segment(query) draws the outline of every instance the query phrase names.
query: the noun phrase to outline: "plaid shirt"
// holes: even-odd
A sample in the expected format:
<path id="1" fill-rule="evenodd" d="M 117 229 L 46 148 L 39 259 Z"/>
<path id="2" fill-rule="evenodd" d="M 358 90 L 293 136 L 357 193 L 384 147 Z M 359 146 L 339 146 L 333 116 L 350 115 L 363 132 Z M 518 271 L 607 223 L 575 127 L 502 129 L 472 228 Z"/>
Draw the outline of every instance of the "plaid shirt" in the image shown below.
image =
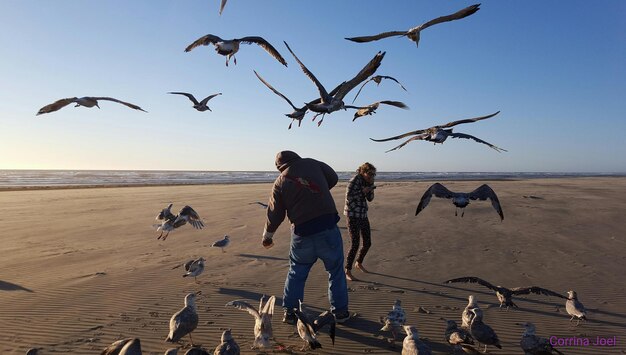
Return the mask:
<path id="1" fill-rule="evenodd" d="M 374 189 L 367 194 L 363 193 L 363 187 L 370 186 L 360 174 L 356 174 L 349 182 L 347 187 L 344 211 L 344 215 L 350 217 L 363 218 L 367 218 L 368 205 L 366 201 L 372 201 L 374 198 Z"/>

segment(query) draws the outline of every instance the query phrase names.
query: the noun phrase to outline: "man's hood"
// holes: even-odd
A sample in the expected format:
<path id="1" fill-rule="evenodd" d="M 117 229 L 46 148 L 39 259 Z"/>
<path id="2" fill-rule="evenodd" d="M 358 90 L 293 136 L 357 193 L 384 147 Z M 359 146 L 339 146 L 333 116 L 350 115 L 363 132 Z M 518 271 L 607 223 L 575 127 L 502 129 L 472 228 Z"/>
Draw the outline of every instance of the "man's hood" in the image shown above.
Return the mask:
<path id="1" fill-rule="evenodd" d="M 283 171 L 294 161 L 302 158 L 296 153 L 292 151 L 280 151 L 276 156 L 275 164 L 278 170 L 282 172 Z"/>

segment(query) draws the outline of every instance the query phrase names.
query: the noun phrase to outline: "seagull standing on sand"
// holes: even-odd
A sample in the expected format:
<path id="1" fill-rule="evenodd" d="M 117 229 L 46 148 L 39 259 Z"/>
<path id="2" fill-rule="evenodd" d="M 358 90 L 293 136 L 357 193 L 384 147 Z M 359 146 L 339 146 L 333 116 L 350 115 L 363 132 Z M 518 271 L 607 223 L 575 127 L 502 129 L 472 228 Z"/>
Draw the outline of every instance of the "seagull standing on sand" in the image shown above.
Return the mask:
<path id="1" fill-rule="evenodd" d="M 201 229 L 205 226 L 200 217 L 194 209 L 188 205 L 183 207 L 179 212 L 178 215 L 172 215 L 171 210 L 172 204 L 170 204 L 157 215 L 156 220 L 161 221 L 161 225 L 157 225 L 157 231 L 161 231 L 161 234 L 156 238 L 164 240 L 167 238 L 170 232 L 188 223 L 189 223 L 196 229 Z M 163 235 L 164 231 L 167 234 Z"/>
<path id="2" fill-rule="evenodd" d="M 586 320 L 586 310 L 582 303 L 578 301 L 577 294 L 575 291 L 570 290 L 568 293 L 568 297 L 566 303 L 566 312 L 573 317 L 570 320 L 571 323 L 575 318 L 577 321 L 576 326 L 578 326 L 581 320 Z"/>
<path id="3" fill-rule="evenodd" d="M 43 107 L 38 111 L 37 115 L 54 112 L 72 103 L 76 103 L 75 107 L 81 106 L 91 108 L 95 106 L 99 108 L 98 100 L 104 100 L 116 102 L 124 105 L 133 109 L 142 111 L 147 112 L 140 107 L 136 105 L 113 98 L 109 97 L 72 97 L 58 100 L 51 104 L 47 105 Z"/>
<path id="4" fill-rule="evenodd" d="M 193 347 L 186 351 L 184 355 L 211 355 L 207 350 L 201 347 Z"/>
<path id="5" fill-rule="evenodd" d="M 479 308 L 476 299 L 474 295 L 469 295 L 468 298 L 468 303 L 462 313 L 462 323 L 461 328 L 464 329 L 469 330 L 470 325 L 473 314 L 470 310 L 474 308 Z"/>
<path id="6" fill-rule="evenodd" d="M 230 244 L 229 236 L 225 235 L 223 239 L 215 242 L 211 245 L 213 247 L 217 247 L 221 248 L 222 252 L 225 252 L 224 249 L 225 248 Z"/>
<path id="7" fill-rule="evenodd" d="M 141 355 L 142 353 L 140 341 L 138 338 L 128 338 L 120 340 L 113 343 L 103 350 L 100 354 L 103 355 Z"/>
<path id="8" fill-rule="evenodd" d="M 170 94 L 184 95 L 190 99 L 194 105 L 193 106 L 195 109 L 201 112 L 207 111 L 212 111 L 208 105 L 207 106 L 208 101 L 216 96 L 221 95 L 222 95 L 222 93 L 218 93 L 210 95 L 205 98 L 199 102 L 197 100 L 192 94 L 183 92 L 167 92 Z"/>
<path id="9" fill-rule="evenodd" d="M 381 322 L 385 325 L 379 330 L 384 331 L 391 331 L 393 336 L 393 340 L 397 339 L 398 330 L 399 332 L 405 324 L 406 318 L 405 312 L 401 306 L 401 300 L 397 299 L 394 304 L 392 310 L 388 313 L 386 317 L 381 318 Z"/>
<path id="10" fill-rule="evenodd" d="M 308 68 L 304 65 L 290 48 L 288 44 L 284 42 L 289 51 L 298 63 L 305 74 L 316 86 L 320 95 L 320 103 L 315 103 L 311 102 L 306 104 L 307 108 L 312 111 L 324 115 L 341 109 L 345 109 L 343 99 L 349 92 L 362 82 L 366 80 L 369 76 L 373 75 L 380 65 L 386 52 L 378 52 L 376 56 L 352 79 L 341 84 L 338 88 L 337 92 L 331 95 Z M 323 120 L 323 115 L 318 125 L 319 126 Z M 316 115 L 313 120 L 318 116 Z"/>
<path id="11" fill-rule="evenodd" d="M 376 113 L 376 111 L 380 104 L 384 104 L 393 106 L 404 109 L 408 109 L 407 105 L 401 102 L 397 101 L 383 100 L 385 101 L 380 101 L 376 102 L 364 107 L 362 107 L 347 105 L 343 107 L 348 108 L 356 109 L 357 111 L 354 115 L 353 120 L 354 122 L 357 118 Z"/>
<path id="12" fill-rule="evenodd" d="M 525 329 L 520 342 L 520 346 L 524 352 L 524 355 L 549 355 L 554 353 L 563 355 L 563 353 L 553 347 L 550 343 L 548 339 L 540 337 L 535 334 L 535 328 L 534 324 L 528 322 L 523 324 L 515 323 L 524 327 Z"/>
<path id="13" fill-rule="evenodd" d="M 460 19 L 471 15 L 478 11 L 480 4 L 475 4 L 458 11 L 450 15 L 439 17 L 412 28 L 407 31 L 394 31 L 386 32 L 371 36 L 345 38 L 348 40 L 359 43 L 368 42 L 394 36 L 405 36 L 410 40 L 415 42 L 417 47 L 419 44 L 421 30 L 425 29 L 433 25 Z"/>
<path id="14" fill-rule="evenodd" d="M 454 354 L 458 350 L 462 350 L 466 346 L 474 344 L 474 341 L 470 333 L 466 330 L 458 327 L 457 323 L 453 320 L 446 320 L 447 326 L 445 332 L 445 339 L 453 348 Z"/>
<path id="15" fill-rule="evenodd" d="M 363 83 L 359 89 L 352 102 L 353 104 L 356 99 L 365 85 L 370 82 L 373 81 L 379 86 L 383 79 L 388 79 L 396 82 L 405 91 L 407 91 L 405 87 L 396 79 L 390 76 L 378 75 L 377 75 L 370 78 Z"/>
<path id="16" fill-rule="evenodd" d="M 502 347 L 495 331 L 489 326 L 483 322 L 483 312 L 478 308 L 473 308 L 469 310 L 473 315 L 470 325 L 469 331 L 473 338 L 478 342 L 485 345 L 485 353 L 488 345 L 492 345 L 502 350 Z"/>
<path id="17" fill-rule="evenodd" d="M 221 343 L 215 348 L 214 355 L 240 355 L 240 348 L 234 339 L 231 334 L 231 330 L 229 329 L 224 331 L 223 332 L 221 338 Z"/>
<path id="18" fill-rule="evenodd" d="M 415 215 L 417 216 L 429 203 L 433 194 L 435 197 L 451 199 L 456 208 L 460 208 L 462 212 L 461 217 L 464 217 L 464 209 L 470 202 L 470 200 L 479 200 L 483 201 L 489 199 L 491 200 L 492 205 L 501 218 L 501 222 L 504 219 L 503 212 L 496 194 L 486 183 L 469 193 L 459 193 L 448 190 L 445 186 L 439 183 L 436 183 L 430 186 L 423 195 L 417 207 Z M 457 216 L 457 211 L 455 208 L 455 216 Z"/>
<path id="19" fill-rule="evenodd" d="M 445 281 L 445 283 L 453 283 L 462 282 L 477 283 L 496 292 L 496 295 L 500 304 L 500 308 L 505 305 L 507 310 L 511 307 L 515 308 L 519 308 L 512 300 L 513 295 L 523 295 L 531 293 L 557 297 L 566 299 L 567 297 L 550 290 L 536 286 L 524 287 L 518 287 L 510 289 L 501 286 L 497 286 L 477 277 L 469 276 L 467 277 L 461 277 Z"/>
<path id="20" fill-rule="evenodd" d="M 258 310 L 243 300 L 236 300 L 228 302 L 225 306 L 231 306 L 246 311 L 255 318 L 254 333 L 255 338 L 253 342 L 253 348 L 266 348 L 270 347 L 270 340 L 273 336 L 272 323 L 271 323 L 274 311 L 275 296 L 271 296 L 265 304 L 263 304 L 266 295 L 263 295 L 260 300 L 259 306 Z"/>
<path id="21" fill-rule="evenodd" d="M 492 117 L 498 114 L 501 111 L 499 111 L 490 115 L 474 118 L 455 121 L 442 125 L 435 126 L 425 129 L 421 129 L 385 139 L 376 139 L 370 138 L 372 141 L 381 142 L 399 139 L 414 135 L 414 136 L 401 144 L 385 152 L 388 152 L 399 149 L 408 143 L 414 140 L 423 140 L 435 143 L 444 143 L 448 137 L 455 138 L 460 138 L 471 139 L 479 143 L 485 144 L 498 152 L 507 150 L 498 147 L 476 137 L 468 134 L 460 133 L 453 133 L 452 127 L 459 124 L 474 122 Z"/>
<path id="22" fill-rule="evenodd" d="M 167 342 L 172 342 L 172 343 L 180 341 L 185 335 L 189 335 L 192 346 L 193 346 L 193 342 L 191 334 L 197 327 L 199 319 L 195 302 L 197 293 L 190 293 L 185 296 L 184 302 L 185 306 L 171 317 L 169 325 L 170 330 L 168 335 L 165 340 Z"/>
<path id="23" fill-rule="evenodd" d="M 198 276 L 204 271 L 205 267 L 205 261 L 206 261 L 203 257 L 199 257 L 201 258 L 189 260 L 188 262 L 184 264 L 184 268 L 186 272 L 186 273 L 182 275 L 184 277 L 193 276 L 195 281 L 197 282 L 197 276 Z"/>
<path id="24" fill-rule="evenodd" d="M 237 61 L 234 55 L 239 51 L 240 43 L 249 44 L 253 43 L 260 46 L 273 57 L 286 67 L 287 63 L 285 60 L 280 54 L 271 44 L 261 37 L 255 36 L 250 36 L 236 39 L 226 40 L 223 39 L 218 36 L 212 34 L 208 34 L 199 38 L 188 46 L 186 47 L 185 52 L 189 52 L 195 48 L 202 45 L 206 46 L 211 44 L 215 46 L 215 49 L 218 54 L 226 56 L 226 66 L 228 66 L 229 61 L 232 57 L 236 66 Z"/>
<path id="25" fill-rule="evenodd" d="M 431 355 L 432 353 L 430 347 L 424 343 L 419 339 L 419 335 L 418 331 L 416 327 L 412 326 L 405 325 L 403 328 L 407 334 L 403 341 L 403 345 L 401 355 Z"/>

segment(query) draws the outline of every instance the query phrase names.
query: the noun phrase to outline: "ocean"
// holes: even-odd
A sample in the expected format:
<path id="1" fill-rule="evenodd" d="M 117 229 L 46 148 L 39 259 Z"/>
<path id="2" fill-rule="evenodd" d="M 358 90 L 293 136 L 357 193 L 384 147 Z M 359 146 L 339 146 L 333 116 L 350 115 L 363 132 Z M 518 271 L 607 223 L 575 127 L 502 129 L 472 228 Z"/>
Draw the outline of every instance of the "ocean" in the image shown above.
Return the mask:
<path id="1" fill-rule="evenodd" d="M 104 170 L 91 171 L 87 170 L 0 170 L 0 189 L 15 188 L 33 188 L 97 186 L 182 185 L 228 183 L 253 183 L 272 182 L 278 175 L 278 171 L 136 171 Z M 536 172 L 378 172 L 377 181 L 464 180 L 485 180 L 572 177 L 626 176 L 626 174 L 602 173 L 558 173 Z M 338 172 L 340 181 L 347 181 L 353 176 L 355 172 Z"/>

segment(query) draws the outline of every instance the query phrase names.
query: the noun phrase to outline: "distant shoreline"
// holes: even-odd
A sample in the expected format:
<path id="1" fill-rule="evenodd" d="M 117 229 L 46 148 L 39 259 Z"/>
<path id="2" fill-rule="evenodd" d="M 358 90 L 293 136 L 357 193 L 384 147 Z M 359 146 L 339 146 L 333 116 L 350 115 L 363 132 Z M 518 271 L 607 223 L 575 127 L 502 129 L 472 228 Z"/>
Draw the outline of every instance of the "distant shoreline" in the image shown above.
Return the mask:
<path id="1" fill-rule="evenodd" d="M 155 187 L 188 187 L 210 185 L 243 185 L 266 184 L 271 184 L 273 180 L 269 181 L 243 181 L 237 182 L 231 181 L 225 182 L 221 181 L 198 183 L 139 183 L 117 184 L 87 184 L 81 185 L 77 184 L 59 185 L 43 185 L 37 186 L 33 185 L 25 186 L 0 186 L 0 192 L 20 191 L 63 190 L 88 189 L 115 188 L 132 188 Z M 587 175 L 581 174 L 579 175 L 569 175 L 525 177 L 496 178 L 486 176 L 482 178 L 474 176 L 472 177 L 444 177 L 437 179 L 433 178 L 425 179 L 377 179 L 377 183 L 382 184 L 396 183 L 400 184 L 405 183 L 448 181 L 454 182 L 489 181 L 514 181 L 533 180 L 548 179 L 552 180 L 557 179 L 602 179 L 606 178 L 617 179 L 626 178 L 626 174 L 614 174 L 598 175 L 591 174 Z M 338 183 L 347 183 L 349 179 L 340 179 Z"/>

